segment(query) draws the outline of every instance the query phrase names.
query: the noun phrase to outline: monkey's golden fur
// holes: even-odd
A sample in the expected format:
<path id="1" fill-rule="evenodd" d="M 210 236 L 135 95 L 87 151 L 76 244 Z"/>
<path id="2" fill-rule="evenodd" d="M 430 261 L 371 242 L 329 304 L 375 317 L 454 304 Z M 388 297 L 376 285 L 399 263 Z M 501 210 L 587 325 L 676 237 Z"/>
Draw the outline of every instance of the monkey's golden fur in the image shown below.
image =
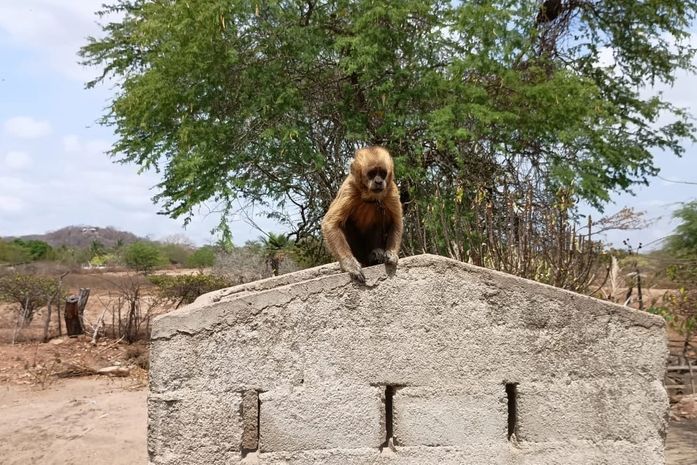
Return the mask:
<path id="1" fill-rule="evenodd" d="M 376 146 L 358 150 L 351 164 L 350 173 L 343 183 L 322 222 L 322 229 L 325 242 L 332 255 L 339 260 L 342 269 L 361 282 L 366 282 L 361 266 L 383 263 L 390 266 L 397 265 L 403 230 L 402 209 L 399 192 L 394 180 L 394 166 L 392 158 L 386 149 Z"/>

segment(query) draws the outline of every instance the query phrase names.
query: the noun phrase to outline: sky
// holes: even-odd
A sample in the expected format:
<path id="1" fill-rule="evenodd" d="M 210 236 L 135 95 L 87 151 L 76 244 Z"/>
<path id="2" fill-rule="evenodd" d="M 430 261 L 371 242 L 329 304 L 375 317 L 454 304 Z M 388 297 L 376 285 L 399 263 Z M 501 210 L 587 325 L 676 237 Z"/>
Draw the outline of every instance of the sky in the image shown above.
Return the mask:
<path id="1" fill-rule="evenodd" d="M 97 75 L 97 71 L 79 65 L 76 52 L 88 36 L 101 33 L 95 15 L 103 0 L 0 0 L 0 156 L 0 237 L 42 233 L 70 225 L 111 226 L 155 239 L 184 234 L 199 245 L 216 241 L 210 230 L 217 225 L 218 217 L 202 209 L 185 230 L 182 219 L 176 220 L 157 214 L 159 208 L 151 202 L 159 176 L 152 172 L 138 174 L 138 166 L 114 164 L 105 153 L 115 139 L 112 129 L 95 123 L 103 113 L 113 91 L 107 85 L 86 91 L 84 83 Z M 626 237 L 636 246 L 639 242 L 649 244 L 669 234 L 678 223 L 671 219 L 672 212 L 682 202 L 697 199 L 697 185 L 681 184 L 654 177 L 648 186 L 634 187 L 635 195 L 623 194 L 615 196 L 604 212 L 610 214 L 626 206 L 645 212 L 652 225 L 644 230 L 613 232 L 603 237 L 618 246 Z M 656 152 L 656 163 L 661 169 L 660 177 L 673 181 L 697 182 L 697 147 L 689 145 L 682 159 Z M 679 75 L 674 87 L 660 89 L 670 101 L 697 114 L 697 89 L 695 76 Z M 232 222 L 233 240 L 239 245 L 262 234 L 243 220 Z M 256 222 L 266 231 L 278 231 L 279 227 L 264 219 L 256 218 Z M 587 211 L 597 218 L 600 213 Z"/>

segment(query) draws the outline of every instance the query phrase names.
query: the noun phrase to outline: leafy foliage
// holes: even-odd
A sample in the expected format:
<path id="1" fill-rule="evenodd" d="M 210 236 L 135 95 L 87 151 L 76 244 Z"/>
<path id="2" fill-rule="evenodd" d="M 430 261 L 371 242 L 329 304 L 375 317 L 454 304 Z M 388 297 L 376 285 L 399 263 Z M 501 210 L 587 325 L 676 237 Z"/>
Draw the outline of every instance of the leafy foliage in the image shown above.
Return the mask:
<path id="1" fill-rule="evenodd" d="M 672 0 L 656 2 L 582 0 L 566 3 L 553 22 L 538 22 L 538 0 L 472 2 L 359 0 L 241 2 L 236 0 L 201 2 L 158 2 L 147 0 L 113 0 L 103 13 L 119 13 L 120 20 L 104 24 L 104 38 L 90 40 L 80 51 L 85 63 L 104 70 L 89 86 L 114 77 L 119 89 L 101 123 L 114 126 L 118 139 L 110 153 L 119 161 L 163 172 L 156 197 L 166 214 L 188 220 L 199 205 L 210 200 L 223 208 L 220 228 L 229 240 L 228 220 L 238 199 L 267 208 L 268 215 L 287 225 L 297 244 L 319 238 L 318 225 L 345 173 L 346 164 L 356 147 L 382 143 L 394 153 L 403 191 L 410 197 L 405 220 L 405 252 L 436 252 L 484 263 L 492 252 L 479 250 L 484 238 L 496 237 L 502 247 L 512 247 L 516 234 L 507 230 L 511 210 L 516 216 L 525 203 L 534 206 L 528 225 L 542 236 L 547 218 L 562 210 L 564 222 L 573 220 L 571 208 L 579 198 L 601 207 L 613 190 L 628 190 L 657 172 L 651 152 L 655 148 L 681 155 L 683 139 L 695 140 L 687 113 L 662 99 L 639 91 L 644 83 L 671 83 L 679 69 L 693 70 L 694 49 L 689 45 L 689 27 L 697 9 L 697 1 Z M 600 60 L 611 52 L 609 64 Z"/>
<path id="2" fill-rule="evenodd" d="M 697 201 L 693 201 L 685 204 L 674 213 L 674 217 L 682 220 L 682 223 L 676 227 L 674 234 L 668 238 L 667 247 L 670 252 L 680 257 L 688 257 L 697 258 Z"/>
<path id="3" fill-rule="evenodd" d="M 31 258 L 29 251 L 25 248 L 13 242 L 0 241 L 0 263 L 6 263 L 10 265 L 13 265 L 30 262 Z"/>
<path id="4" fill-rule="evenodd" d="M 139 241 L 131 244 L 124 249 L 123 256 L 124 263 L 129 267 L 136 271 L 149 272 L 158 266 L 163 265 L 165 260 L 159 248 L 155 244 L 143 241 Z"/>
<path id="5" fill-rule="evenodd" d="M 20 264 L 43 260 L 48 260 L 55 259 L 56 253 L 54 249 L 47 243 L 43 241 L 32 239 L 15 239 L 11 241 L 4 241 L 0 240 L 0 263 L 6 263 L 12 265 Z"/>
<path id="6" fill-rule="evenodd" d="M 211 267 L 215 264 L 216 256 L 216 248 L 211 246 L 203 246 L 192 253 L 189 257 L 187 261 L 187 266 L 194 268 L 204 268 Z"/>
<path id="7" fill-rule="evenodd" d="M 263 254 L 267 264 L 272 271 L 273 276 L 278 276 L 280 267 L 282 263 L 286 258 L 293 244 L 285 234 L 268 233 L 267 235 L 259 238 L 259 240 L 262 246 Z"/>

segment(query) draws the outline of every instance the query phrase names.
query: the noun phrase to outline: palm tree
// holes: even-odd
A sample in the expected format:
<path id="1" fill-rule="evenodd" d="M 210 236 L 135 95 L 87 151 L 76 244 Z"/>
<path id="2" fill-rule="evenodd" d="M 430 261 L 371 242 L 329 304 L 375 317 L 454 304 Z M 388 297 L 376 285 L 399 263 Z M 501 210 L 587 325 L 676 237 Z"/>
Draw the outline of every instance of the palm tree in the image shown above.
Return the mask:
<path id="1" fill-rule="evenodd" d="M 274 276 L 278 276 L 280 266 L 287 256 L 289 247 L 292 245 L 292 241 L 284 234 L 267 233 L 266 237 L 262 236 L 259 239 L 262 245 L 263 254 L 266 263 L 271 269 Z"/>

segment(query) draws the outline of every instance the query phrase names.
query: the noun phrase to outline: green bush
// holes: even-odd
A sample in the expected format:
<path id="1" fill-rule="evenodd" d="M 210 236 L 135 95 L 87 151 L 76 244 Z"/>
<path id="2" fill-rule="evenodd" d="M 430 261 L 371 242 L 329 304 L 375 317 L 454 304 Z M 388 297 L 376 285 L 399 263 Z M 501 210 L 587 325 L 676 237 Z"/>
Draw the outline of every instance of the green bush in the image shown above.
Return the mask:
<path id="1" fill-rule="evenodd" d="M 139 241 L 129 245 L 124 249 L 123 256 L 124 263 L 130 268 L 137 271 L 149 272 L 159 266 L 164 265 L 165 261 L 160 249 L 157 245 L 149 242 Z"/>
<path id="2" fill-rule="evenodd" d="M 5 263 L 13 265 L 30 262 L 31 260 L 31 256 L 28 250 L 21 246 L 13 242 L 0 241 L 0 263 Z"/>
<path id="3" fill-rule="evenodd" d="M 193 268 L 204 268 L 211 267 L 215 264 L 216 254 L 216 249 L 211 246 L 203 246 L 191 254 L 188 258 L 187 262 L 187 266 Z"/>
<path id="4" fill-rule="evenodd" d="M 22 248 L 28 253 L 31 260 L 33 261 L 53 259 L 54 254 L 52 247 L 46 242 L 38 240 L 31 240 L 15 239 L 13 243 Z"/>

